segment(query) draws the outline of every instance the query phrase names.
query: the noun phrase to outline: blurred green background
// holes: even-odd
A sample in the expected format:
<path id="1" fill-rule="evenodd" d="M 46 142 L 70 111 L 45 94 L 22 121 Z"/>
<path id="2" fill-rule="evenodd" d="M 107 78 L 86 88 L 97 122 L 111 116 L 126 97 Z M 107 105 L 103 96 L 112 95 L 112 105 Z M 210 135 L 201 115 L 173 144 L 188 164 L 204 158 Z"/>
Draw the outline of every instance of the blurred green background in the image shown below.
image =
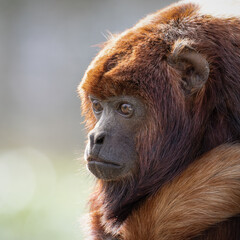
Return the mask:
<path id="1" fill-rule="evenodd" d="M 115 33 L 120 32 L 134 25 L 140 18 L 165 6 L 172 1 L 150 0 L 15 0 L 0 0 L 0 135 L 0 240 L 65 240 L 84 239 L 80 225 L 84 222 L 84 214 L 87 210 L 87 199 L 93 185 L 94 180 L 84 167 L 83 154 L 86 136 L 80 110 L 80 101 L 77 96 L 76 88 L 91 60 L 99 50 L 96 45 L 105 41 L 105 37 L 108 31 Z"/>

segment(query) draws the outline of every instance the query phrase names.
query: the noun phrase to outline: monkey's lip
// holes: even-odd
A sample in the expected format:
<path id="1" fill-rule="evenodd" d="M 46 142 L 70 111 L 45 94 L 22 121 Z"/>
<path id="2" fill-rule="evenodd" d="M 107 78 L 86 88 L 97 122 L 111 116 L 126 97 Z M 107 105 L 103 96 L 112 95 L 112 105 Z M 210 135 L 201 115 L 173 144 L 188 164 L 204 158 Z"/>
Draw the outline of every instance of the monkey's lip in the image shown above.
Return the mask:
<path id="1" fill-rule="evenodd" d="M 92 165 L 93 164 L 100 166 L 107 166 L 111 167 L 109 166 L 116 168 L 118 168 L 123 167 L 119 164 L 114 162 L 108 161 L 105 160 L 97 157 L 90 156 L 87 158 L 88 164 Z"/>

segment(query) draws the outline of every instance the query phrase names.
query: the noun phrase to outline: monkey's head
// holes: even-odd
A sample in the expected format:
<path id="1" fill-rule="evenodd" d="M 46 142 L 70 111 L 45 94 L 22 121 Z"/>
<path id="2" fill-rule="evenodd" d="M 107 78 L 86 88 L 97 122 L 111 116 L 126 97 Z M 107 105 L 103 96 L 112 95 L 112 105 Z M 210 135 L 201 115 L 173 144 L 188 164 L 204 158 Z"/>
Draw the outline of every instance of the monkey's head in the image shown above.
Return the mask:
<path id="1" fill-rule="evenodd" d="M 187 37 L 177 36 L 175 32 L 171 33 L 166 26 L 173 23 L 166 23 L 158 12 L 144 20 L 134 27 L 110 39 L 89 66 L 79 87 L 79 91 L 82 101 L 82 109 L 86 119 L 86 125 L 89 130 L 87 147 L 85 153 L 88 169 L 98 178 L 106 182 L 123 182 L 127 179 L 134 179 L 134 191 L 151 192 L 154 187 L 159 188 L 159 184 L 169 179 L 176 174 L 192 160 L 199 149 L 199 144 L 205 131 L 204 126 L 208 115 L 199 115 L 199 109 L 205 108 L 206 114 L 211 103 L 206 107 L 205 86 L 209 76 L 209 65 L 205 55 L 199 52 L 198 45 Z"/>
<path id="2" fill-rule="evenodd" d="M 176 155 L 181 156 L 188 150 L 188 146 L 182 146 L 190 136 L 192 130 L 188 115 L 186 115 L 187 101 L 202 88 L 208 78 L 209 68 L 206 59 L 192 47 L 192 43 L 186 39 L 181 39 L 169 44 L 161 36 L 157 38 L 153 33 L 145 34 L 147 26 L 129 30 L 118 36 L 109 40 L 98 55 L 90 65 L 79 87 L 83 111 L 86 117 L 86 123 L 89 130 L 87 146 L 85 152 L 88 169 L 98 178 L 108 181 L 112 180 L 116 181 L 133 176 L 145 175 L 151 168 L 152 174 L 160 169 L 153 166 L 162 165 L 161 172 L 165 167 L 169 172 L 173 160 L 168 151 Z M 159 158 L 159 154 L 166 157 Z"/>

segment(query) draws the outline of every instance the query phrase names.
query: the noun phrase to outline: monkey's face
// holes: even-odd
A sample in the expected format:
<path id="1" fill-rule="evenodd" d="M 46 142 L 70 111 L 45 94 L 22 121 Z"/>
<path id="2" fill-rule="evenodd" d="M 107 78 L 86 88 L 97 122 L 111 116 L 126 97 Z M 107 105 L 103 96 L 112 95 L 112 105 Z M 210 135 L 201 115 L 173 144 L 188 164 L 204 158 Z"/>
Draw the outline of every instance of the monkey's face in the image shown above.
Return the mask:
<path id="1" fill-rule="evenodd" d="M 138 157 L 135 146 L 135 137 L 141 125 L 144 121 L 146 112 L 143 102 L 137 98 L 129 96 L 124 96 L 112 97 L 102 101 L 91 95 L 90 99 L 92 103 L 92 109 L 97 121 L 94 129 L 89 132 L 88 141 L 85 152 L 85 158 L 87 162 L 88 169 L 98 178 L 106 180 L 118 180 L 133 173 Z"/>

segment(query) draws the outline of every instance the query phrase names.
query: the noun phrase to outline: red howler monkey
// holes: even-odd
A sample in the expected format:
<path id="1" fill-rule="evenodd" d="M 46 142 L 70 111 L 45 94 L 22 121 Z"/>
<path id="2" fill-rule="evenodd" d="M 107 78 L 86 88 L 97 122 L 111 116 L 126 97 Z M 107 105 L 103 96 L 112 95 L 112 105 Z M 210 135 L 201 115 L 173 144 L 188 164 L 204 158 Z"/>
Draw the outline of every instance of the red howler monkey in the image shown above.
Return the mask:
<path id="1" fill-rule="evenodd" d="M 199 4 L 180 2 L 146 17 L 135 26 L 108 40 L 104 47 L 90 65 L 79 87 L 83 112 L 89 132 L 89 138 L 85 152 L 88 168 L 99 179 L 90 201 L 90 239 L 99 240 L 113 239 L 134 240 L 169 240 L 194 239 L 235 240 L 240 239 L 240 168 L 240 146 L 235 143 L 240 141 L 240 17 L 219 17 L 201 12 Z"/>

